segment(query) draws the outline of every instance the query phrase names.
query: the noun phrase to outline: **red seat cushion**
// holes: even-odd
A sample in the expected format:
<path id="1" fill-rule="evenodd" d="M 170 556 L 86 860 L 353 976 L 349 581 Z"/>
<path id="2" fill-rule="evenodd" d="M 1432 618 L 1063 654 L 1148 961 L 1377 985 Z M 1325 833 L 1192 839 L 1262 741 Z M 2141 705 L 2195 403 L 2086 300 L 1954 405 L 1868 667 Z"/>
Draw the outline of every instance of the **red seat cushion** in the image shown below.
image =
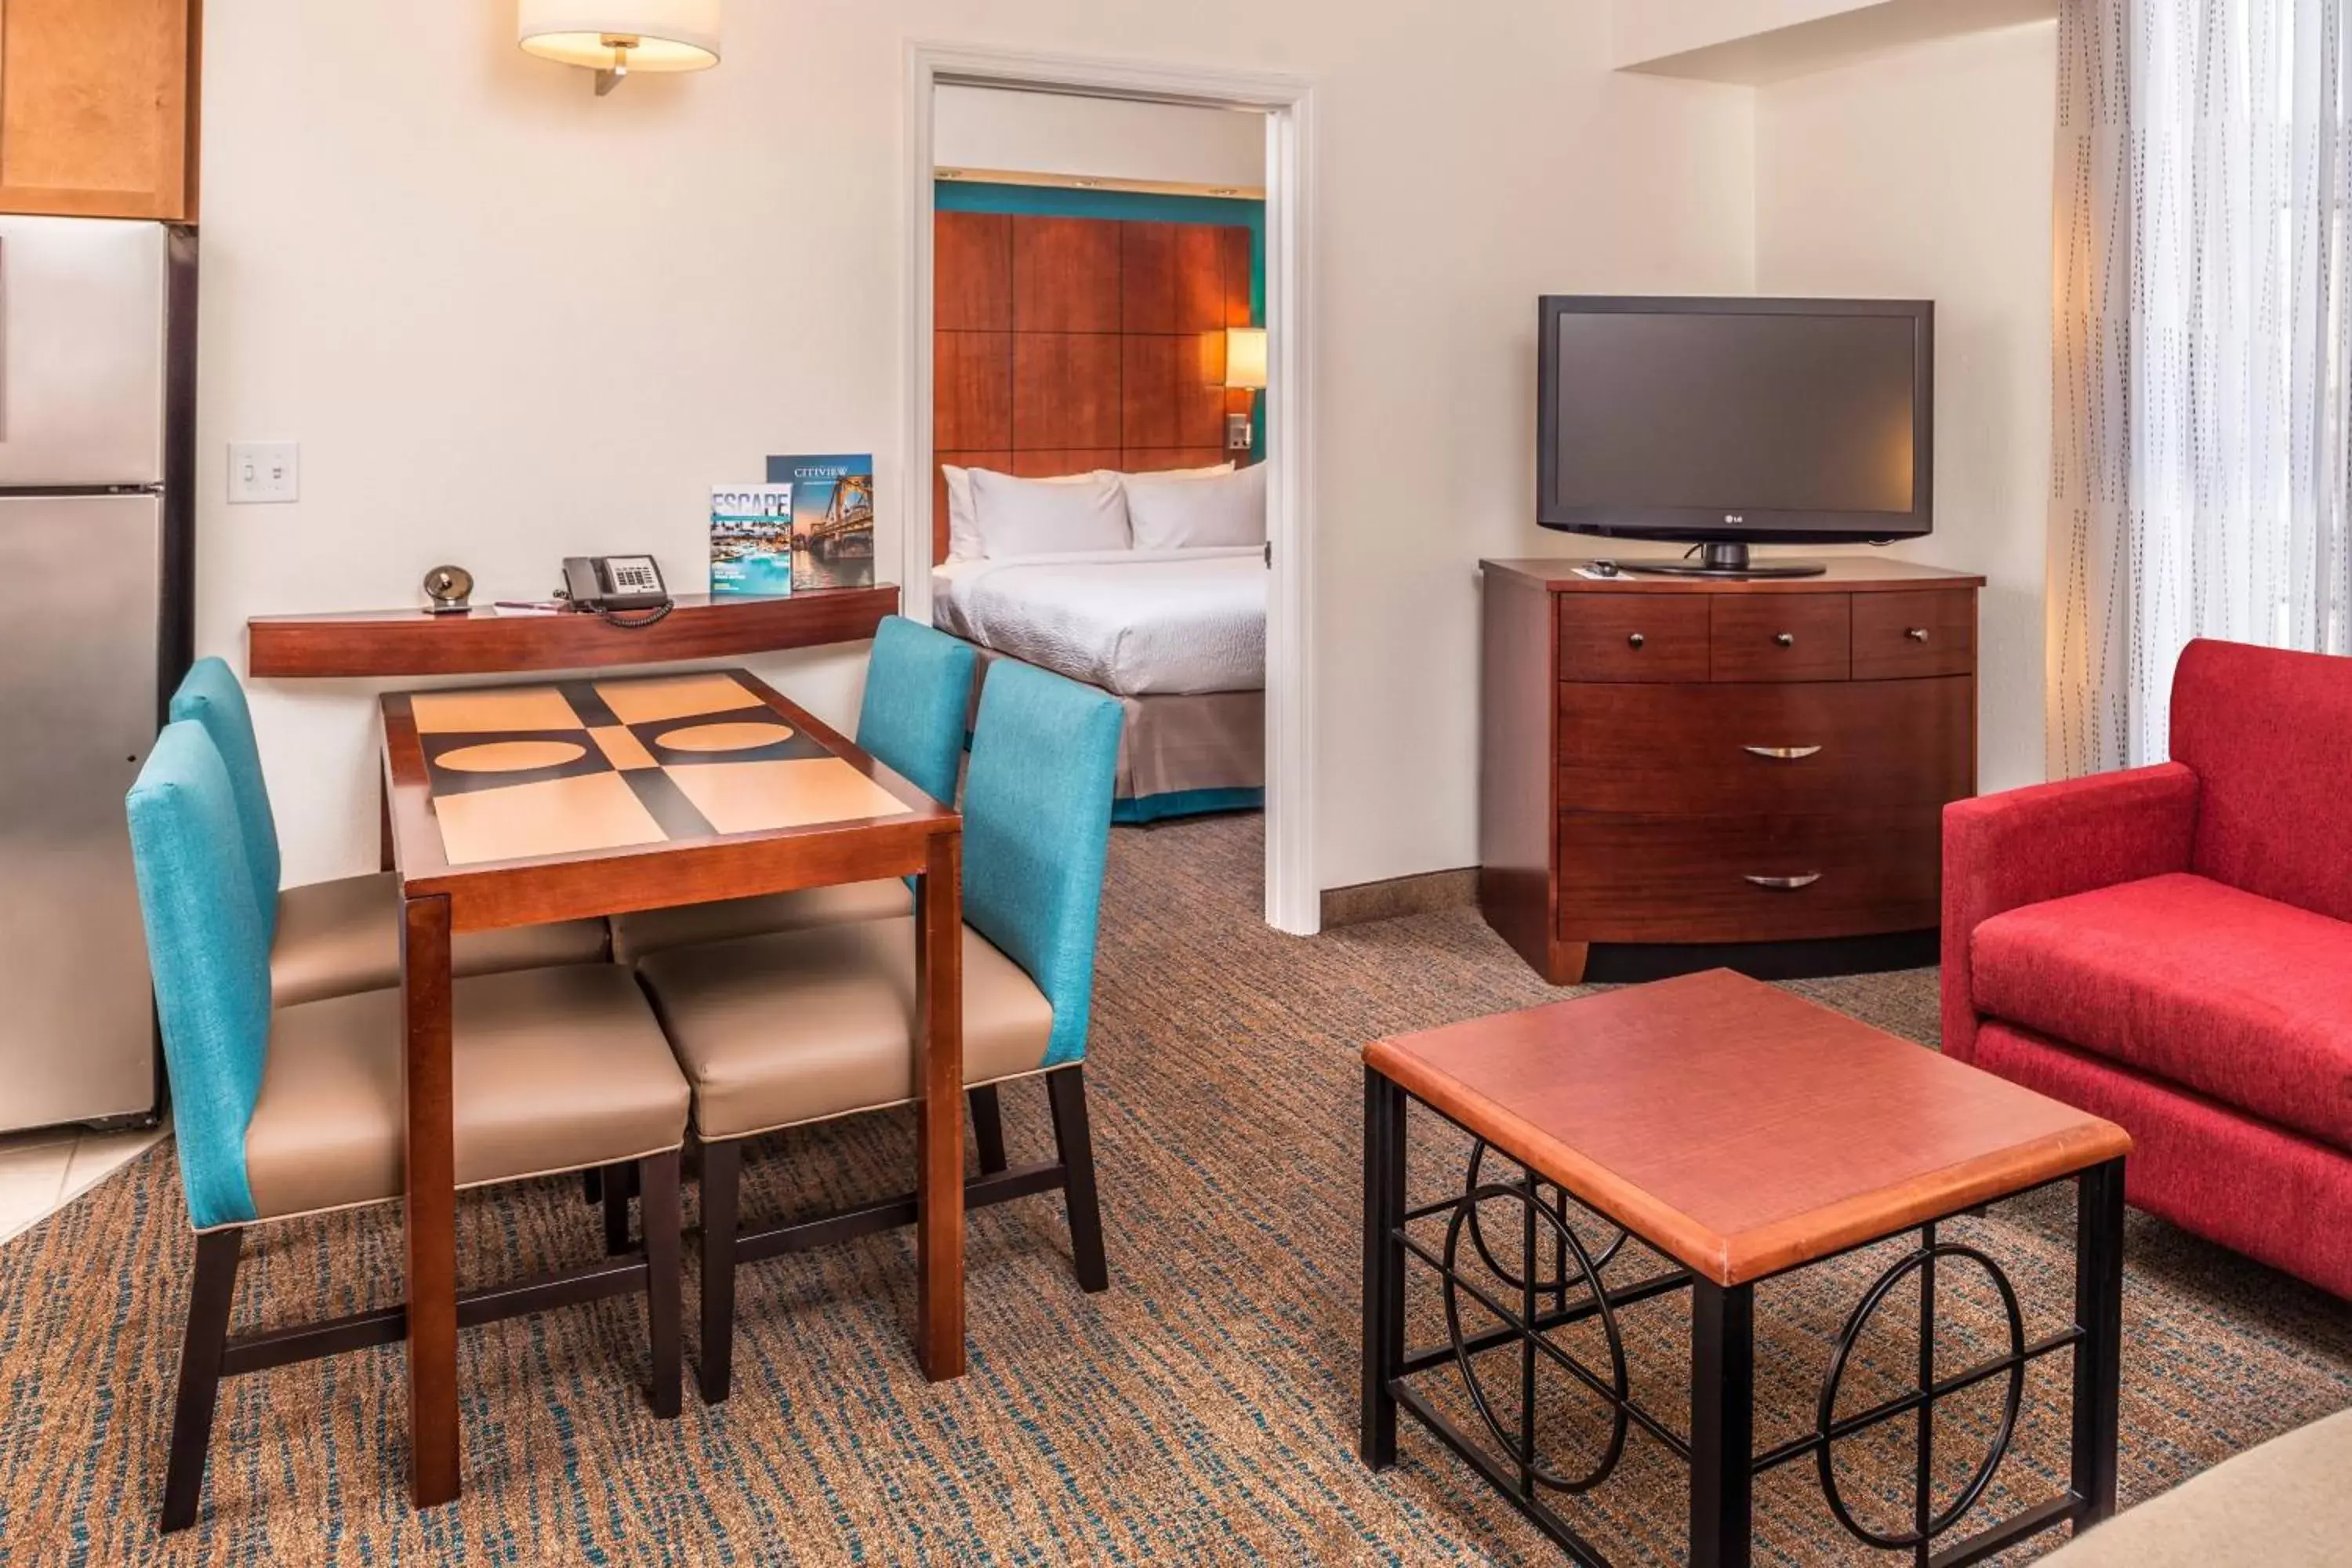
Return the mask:
<path id="1" fill-rule="evenodd" d="M 2010 910 L 1978 925 L 1972 940 L 1973 997 L 1977 1009 L 2210 1096 L 2344 1149 L 2352 1149 L 2352 926 L 2183 872 L 2155 877 Z"/>

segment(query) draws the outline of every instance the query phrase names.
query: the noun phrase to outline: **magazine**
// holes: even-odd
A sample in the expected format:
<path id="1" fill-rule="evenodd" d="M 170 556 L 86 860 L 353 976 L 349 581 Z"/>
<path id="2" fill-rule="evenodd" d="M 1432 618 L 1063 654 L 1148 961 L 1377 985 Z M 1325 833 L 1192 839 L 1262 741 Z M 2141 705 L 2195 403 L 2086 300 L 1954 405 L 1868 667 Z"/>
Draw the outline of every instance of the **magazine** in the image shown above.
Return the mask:
<path id="1" fill-rule="evenodd" d="M 786 487 L 791 491 L 792 568 L 795 584 L 803 589 L 871 586 L 874 581 L 874 466 L 871 455 L 771 456 L 766 460 L 767 488 Z"/>
<path id="2" fill-rule="evenodd" d="M 793 486 L 787 482 L 714 487 L 711 493 L 709 592 L 713 597 L 790 595 L 794 587 L 794 554 L 793 543 Z"/>

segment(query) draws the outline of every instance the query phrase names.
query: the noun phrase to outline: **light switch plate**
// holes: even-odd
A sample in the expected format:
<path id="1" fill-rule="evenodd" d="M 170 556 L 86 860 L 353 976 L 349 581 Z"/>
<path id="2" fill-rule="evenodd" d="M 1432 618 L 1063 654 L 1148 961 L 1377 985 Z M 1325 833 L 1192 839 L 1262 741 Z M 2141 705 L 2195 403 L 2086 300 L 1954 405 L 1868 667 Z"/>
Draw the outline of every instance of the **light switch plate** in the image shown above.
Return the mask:
<path id="1" fill-rule="evenodd" d="M 232 503 L 291 503 L 299 499 L 299 444 L 293 441 L 231 442 L 228 451 L 227 500 Z"/>

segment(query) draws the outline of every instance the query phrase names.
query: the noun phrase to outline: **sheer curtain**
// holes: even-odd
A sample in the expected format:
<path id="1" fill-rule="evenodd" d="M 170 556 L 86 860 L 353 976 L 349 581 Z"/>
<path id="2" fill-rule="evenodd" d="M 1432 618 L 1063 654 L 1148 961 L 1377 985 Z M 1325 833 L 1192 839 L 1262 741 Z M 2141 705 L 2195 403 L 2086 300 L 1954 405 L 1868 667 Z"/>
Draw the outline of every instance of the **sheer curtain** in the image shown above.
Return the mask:
<path id="1" fill-rule="evenodd" d="M 2059 777 L 2163 759 L 2167 752 L 2168 681 L 2180 646 L 2200 635 L 2340 654 L 2352 649 L 2352 515 L 2346 432 L 2352 366 L 2347 216 L 2352 191 L 2352 69 L 2345 42 L 2349 0 L 2063 0 L 2056 215 L 2050 772 Z"/>

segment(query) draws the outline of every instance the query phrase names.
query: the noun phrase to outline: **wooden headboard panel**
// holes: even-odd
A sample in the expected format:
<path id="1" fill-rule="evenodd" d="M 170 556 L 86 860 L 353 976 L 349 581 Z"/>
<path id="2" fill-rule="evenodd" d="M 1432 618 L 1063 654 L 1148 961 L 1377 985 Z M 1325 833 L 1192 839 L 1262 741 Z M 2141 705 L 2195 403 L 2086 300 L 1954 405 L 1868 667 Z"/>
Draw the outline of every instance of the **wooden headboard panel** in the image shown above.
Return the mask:
<path id="1" fill-rule="evenodd" d="M 937 461 L 1039 478 L 1100 468 L 1139 472 L 1221 462 L 1225 411 L 1248 412 L 1250 394 L 1223 389 L 1222 327 L 1250 324 L 1251 235 L 1244 226 L 943 211 L 935 214 L 934 451 Z M 949 535 L 944 482 L 934 471 L 933 560 L 946 559 Z"/>

